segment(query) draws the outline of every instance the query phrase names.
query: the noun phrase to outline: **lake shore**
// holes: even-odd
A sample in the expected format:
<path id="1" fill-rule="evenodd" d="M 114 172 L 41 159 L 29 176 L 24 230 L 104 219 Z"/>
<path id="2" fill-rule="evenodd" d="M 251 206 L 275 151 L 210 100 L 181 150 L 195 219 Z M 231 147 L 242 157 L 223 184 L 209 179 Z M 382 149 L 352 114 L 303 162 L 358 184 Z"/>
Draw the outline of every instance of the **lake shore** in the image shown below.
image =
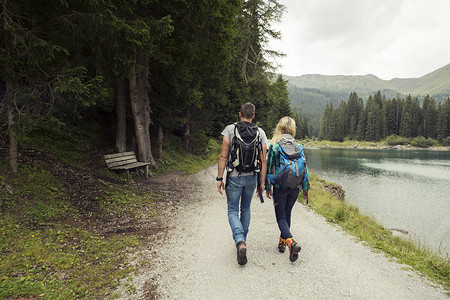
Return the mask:
<path id="1" fill-rule="evenodd" d="M 450 193 L 448 182 L 450 178 L 450 151 L 408 151 L 368 149 L 334 148 L 305 147 L 305 155 L 307 159 L 309 170 L 328 181 L 337 183 L 344 189 L 346 198 L 350 204 L 358 208 L 362 213 L 373 217 L 387 229 L 392 228 L 394 234 L 413 240 L 419 245 L 425 245 L 433 251 L 443 253 L 445 257 L 450 249 L 449 238 L 447 231 L 449 223 L 444 212 L 448 211 L 448 202 L 445 195 Z"/>
<path id="2" fill-rule="evenodd" d="M 414 147 L 410 145 L 389 145 L 383 141 L 379 142 L 375 142 L 361 141 L 363 142 L 355 141 L 348 141 L 340 142 L 323 140 L 321 141 L 306 139 L 308 140 L 299 140 L 303 147 L 314 148 L 343 148 L 362 149 L 385 150 L 405 150 L 422 151 L 426 150 L 431 151 L 450 151 L 450 146 L 435 146 L 426 148 Z"/>

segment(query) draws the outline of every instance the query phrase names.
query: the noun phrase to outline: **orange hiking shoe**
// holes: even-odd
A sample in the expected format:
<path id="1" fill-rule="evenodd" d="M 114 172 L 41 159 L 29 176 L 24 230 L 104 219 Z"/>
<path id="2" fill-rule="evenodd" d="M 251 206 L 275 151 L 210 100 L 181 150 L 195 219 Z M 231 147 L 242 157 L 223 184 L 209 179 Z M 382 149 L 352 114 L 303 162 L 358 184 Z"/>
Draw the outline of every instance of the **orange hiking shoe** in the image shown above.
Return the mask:
<path id="1" fill-rule="evenodd" d="M 292 238 L 288 238 L 287 240 L 286 238 L 286 244 L 288 245 L 290 254 L 289 258 L 292 263 L 298 259 L 298 254 L 301 250 L 301 246 Z"/>
<path id="2" fill-rule="evenodd" d="M 284 253 L 285 251 L 286 244 L 286 240 L 280 237 L 280 239 L 278 245 L 278 249 L 280 253 Z"/>

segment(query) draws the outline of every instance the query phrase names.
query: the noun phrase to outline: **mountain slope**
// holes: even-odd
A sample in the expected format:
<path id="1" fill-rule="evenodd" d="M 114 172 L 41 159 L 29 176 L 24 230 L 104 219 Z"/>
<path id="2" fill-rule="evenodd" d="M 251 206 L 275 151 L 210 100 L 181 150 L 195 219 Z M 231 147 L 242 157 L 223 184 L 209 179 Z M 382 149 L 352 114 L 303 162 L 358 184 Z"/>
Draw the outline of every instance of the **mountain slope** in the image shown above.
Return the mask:
<path id="1" fill-rule="evenodd" d="M 450 64 L 449 64 L 441 68 L 417 79 L 393 79 L 390 81 L 397 90 L 403 93 L 410 93 L 416 95 L 427 95 L 450 94 Z"/>
<path id="2" fill-rule="evenodd" d="M 416 96 L 420 99 L 425 95 L 429 95 L 439 102 L 450 96 L 450 64 L 419 78 L 397 78 L 390 80 L 383 80 L 371 74 L 358 76 L 349 76 L 339 75 L 329 76 L 316 74 L 312 74 L 293 77 L 283 75 L 284 79 L 288 81 L 289 96 L 291 100 L 291 106 L 293 110 L 301 115 L 306 117 L 310 126 L 310 131 L 313 136 L 317 136 L 319 132 L 321 114 L 327 104 L 331 103 L 336 107 L 342 100 L 348 100 L 350 93 L 354 91 L 365 100 L 376 92 L 381 91 L 388 99 L 393 98 L 400 94 L 402 98 L 409 94 Z"/>
<path id="3" fill-rule="evenodd" d="M 431 95 L 429 96 L 439 95 L 438 98 L 450 96 L 450 64 L 419 78 L 396 78 L 388 81 L 379 78 L 372 74 L 364 75 L 353 75 L 349 76 L 341 75 L 335 75 L 331 76 L 327 75 L 311 74 L 299 76 L 283 76 L 291 84 L 303 88 L 311 88 L 328 91 L 345 91 L 350 92 L 354 91 L 364 97 L 365 95 L 372 94 L 377 91 L 388 91 L 385 96 L 389 97 L 388 94 L 409 94 L 417 96 Z"/>

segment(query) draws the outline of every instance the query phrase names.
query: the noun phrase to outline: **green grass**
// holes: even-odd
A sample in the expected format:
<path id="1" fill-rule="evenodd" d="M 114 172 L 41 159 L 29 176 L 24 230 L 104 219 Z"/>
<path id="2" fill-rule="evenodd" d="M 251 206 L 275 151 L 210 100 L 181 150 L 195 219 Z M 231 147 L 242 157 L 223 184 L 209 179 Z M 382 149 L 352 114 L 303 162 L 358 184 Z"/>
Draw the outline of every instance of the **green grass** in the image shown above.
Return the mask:
<path id="1" fill-rule="evenodd" d="M 450 290 L 450 262 L 448 257 L 443 257 L 438 254 L 417 245 L 413 242 L 395 236 L 388 230 L 379 225 L 373 218 L 360 214 L 357 208 L 352 206 L 341 200 L 336 199 L 327 191 L 321 186 L 324 181 L 312 174 L 311 175 L 310 207 L 318 213 L 324 216 L 327 220 L 340 226 L 347 232 L 363 241 L 372 248 L 383 252 L 393 257 L 397 258 L 398 262 L 408 265 L 412 268 L 423 273 L 433 280 L 440 282 L 449 293 Z"/>
<path id="2" fill-rule="evenodd" d="M 95 199 L 99 201 L 99 204 L 108 216 L 116 218 L 125 217 L 131 220 L 136 220 L 141 217 L 141 213 L 145 213 L 148 217 L 154 216 L 153 212 L 149 214 L 145 209 L 154 207 L 154 201 L 160 197 L 157 193 L 143 193 L 134 188 L 108 184 L 104 190 L 103 194 Z"/>
<path id="3" fill-rule="evenodd" d="M 0 299 L 19 298 L 66 299 L 90 299 L 115 298 L 114 290 L 123 282 L 132 277 L 136 269 L 129 262 L 130 254 L 139 253 L 139 244 L 148 242 L 147 238 L 134 233 L 110 233 L 105 235 L 97 234 L 82 226 L 79 220 L 83 218 L 97 218 L 95 214 L 89 211 L 81 211 L 68 196 L 68 191 L 63 182 L 42 167 L 19 164 L 18 173 L 12 174 L 8 169 L 8 160 L 0 157 Z M 62 124 L 48 124 L 40 122 L 32 124 L 21 135 L 19 140 L 22 145 L 44 152 L 71 166 L 88 169 L 89 153 L 102 135 L 98 126 L 75 127 Z M 127 184 L 122 175 L 109 171 L 105 168 L 97 171 L 115 180 L 119 179 L 123 184 L 115 184 L 99 180 L 97 188 L 102 192 L 90 200 L 108 219 L 126 219 L 132 222 L 138 222 L 142 217 L 151 218 L 157 213 L 155 203 L 160 196 L 155 193 L 145 193 Z M 160 168 L 158 173 L 178 171 L 184 174 L 192 174 L 216 162 L 220 148 L 215 140 L 210 141 L 203 155 L 199 157 L 183 151 L 180 138 L 169 136 L 165 142 L 164 159 L 158 162 Z M 142 177 L 143 170 L 138 170 L 132 173 L 133 178 Z M 128 286 L 129 293 L 133 292 L 134 286 Z"/>
<path id="4" fill-rule="evenodd" d="M 157 161 L 158 166 L 162 169 L 157 173 L 168 172 L 180 172 L 187 175 L 194 174 L 211 165 L 217 163 L 221 145 L 217 140 L 210 139 L 204 151 L 203 155 L 200 156 L 189 153 L 184 150 L 181 139 L 174 136 L 168 136 L 164 142 L 164 150 L 163 159 Z"/>
<path id="5" fill-rule="evenodd" d="M 42 297 L 46 299 L 67 299 L 99 297 L 107 295 L 112 289 L 118 285 L 119 280 L 130 274 L 134 269 L 128 265 L 126 258 L 129 249 L 138 246 L 138 238 L 133 236 L 116 236 L 108 238 L 92 234 L 82 229 L 71 226 L 55 225 L 42 228 L 30 228 L 13 217 L 2 215 L 0 226 L 2 230 L 0 237 L 0 250 L 2 254 L 0 273 L 0 298 L 15 297 Z"/>
<path id="6" fill-rule="evenodd" d="M 0 159 L 0 191 L 2 210 L 0 214 L 0 298 L 37 297 L 48 299 L 102 298 L 120 284 L 120 280 L 132 274 L 135 268 L 128 264 L 127 255 L 136 252 L 140 237 L 133 235 L 118 235 L 104 236 L 92 233 L 78 226 L 76 221 L 79 212 L 67 198 L 65 190 L 57 179 L 40 167 L 19 166 L 19 172 L 15 175 L 8 172 L 6 159 Z M 139 207 L 153 205 L 154 195 L 141 193 L 129 187 L 109 185 L 104 187 L 104 194 L 101 200 L 102 208 L 131 219 L 138 216 Z"/>
<path id="7" fill-rule="evenodd" d="M 19 142 L 23 145 L 49 154 L 67 164 L 72 166 L 85 167 L 89 165 L 88 155 L 88 151 L 93 148 L 101 133 L 97 124 L 90 122 L 82 122 L 81 125 L 74 126 L 67 124 L 63 124 L 59 122 L 28 121 L 21 132 L 18 137 Z"/>
<path id="8" fill-rule="evenodd" d="M 100 299 L 106 296 L 114 297 L 111 293 L 119 285 L 120 281 L 132 275 L 135 270 L 128 262 L 128 255 L 136 252 L 140 241 L 145 238 L 132 234 L 112 234 L 104 235 L 96 234 L 81 225 L 81 214 L 90 216 L 88 211 L 81 212 L 69 198 L 67 190 L 62 182 L 42 167 L 19 164 L 18 173 L 13 174 L 9 171 L 7 158 L 0 158 L 0 299 L 23 297 L 49 299 Z M 39 122 L 30 125 L 20 136 L 19 140 L 22 145 L 41 151 L 61 160 L 68 165 L 87 168 L 88 152 L 92 149 L 94 142 L 101 133 L 96 125 L 85 128 Z M 157 195 L 150 193 L 143 193 L 127 185 L 117 185 L 104 183 L 100 188 L 103 193 L 96 199 L 92 199 L 109 218 L 124 218 L 135 220 L 144 212 L 143 207 L 150 208 L 148 216 L 152 216 L 152 208 Z"/>
<path id="9" fill-rule="evenodd" d="M 315 140 L 307 139 L 305 140 L 301 140 L 300 143 L 304 146 L 317 147 L 319 147 L 317 148 L 331 146 L 329 147 L 349 148 L 356 144 L 360 147 L 367 147 L 371 146 L 372 142 L 364 141 L 361 142 L 352 140 L 345 140 L 342 142 L 323 140 Z M 377 143 L 377 145 L 380 144 L 381 146 L 381 143 Z"/>

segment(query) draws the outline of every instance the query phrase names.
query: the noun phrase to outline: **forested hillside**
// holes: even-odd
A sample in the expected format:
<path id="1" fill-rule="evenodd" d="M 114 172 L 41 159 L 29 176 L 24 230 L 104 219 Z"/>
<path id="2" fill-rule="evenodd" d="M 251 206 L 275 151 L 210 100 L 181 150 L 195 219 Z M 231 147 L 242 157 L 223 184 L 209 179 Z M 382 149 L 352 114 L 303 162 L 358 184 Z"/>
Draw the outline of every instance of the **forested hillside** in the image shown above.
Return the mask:
<path id="1" fill-rule="evenodd" d="M 321 115 L 327 105 L 331 103 L 336 106 L 342 101 L 348 97 L 348 92 L 332 92 L 308 88 L 301 88 L 288 83 L 289 97 L 291 101 L 291 106 L 294 112 L 299 114 L 305 117 L 309 125 L 310 134 L 318 138 L 319 132 Z"/>
<path id="2" fill-rule="evenodd" d="M 341 75 L 329 76 L 316 74 L 312 74 L 293 77 L 283 75 L 284 79 L 288 80 L 289 94 L 294 112 L 298 112 L 305 115 L 310 125 L 311 134 L 318 137 L 320 120 L 322 112 L 328 104 L 333 104 L 335 108 L 342 101 L 347 100 L 352 92 L 356 92 L 365 101 L 379 91 L 387 98 L 404 97 L 408 95 L 415 97 L 420 101 L 423 101 L 425 96 L 431 96 L 437 103 L 441 102 L 450 96 L 450 64 L 419 78 L 409 78 L 403 79 L 397 78 L 387 81 L 370 74 L 362 76 L 347 76 Z"/>
<path id="3" fill-rule="evenodd" d="M 340 102 L 336 108 L 331 102 L 322 113 L 319 138 L 336 141 L 342 141 L 346 138 L 361 141 L 377 141 L 388 138 L 388 143 L 397 144 L 404 144 L 411 143 L 416 146 L 421 147 L 433 146 L 439 142 L 445 145 L 450 145 L 450 97 L 438 104 L 431 96 L 425 96 L 421 104 L 418 98 L 409 95 L 405 98 L 397 97 L 388 99 L 378 91 L 365 102 L 355 93 L 351 93 L 348 100 Z"/>
<path id="4" fill-rule="evenodd" d="M 241 0 L 205 2 L 189 0 L 120 1 L 116 0 L 98 1 L 20 1 L 4 0 L 2 6 L 1 57 L 0 134 L 9 140 L 9 155 L 11 170 L 17 170 L 17 150 L 21 137 L 33 121 L 39 120 L 63 127 L 75 119 L 97 119 L 99 115 L 106 116 L 115 132 L 111 145 L 117 152 L 136 148 L 140 160 L 150 162 L 153 169 L 158 168 L 155 159 L 162 157 L 162 141 L 167 134 L 174 134 L 182 138 L 186 149 L 192 153 L 202 153 L 209 138 L 217 138 L 225 125 L 237 120 L 240 106 L 248 100 L 256 105 L 255 122 L 266 130 L 269 135 L 279 118 L 286 115 L 294 116 L 289 104 L 287 85 L 281 76 L 272 78 L 274 69 L 267 60 L 267 55 L 278 56 L 277 52 L 267 50 L 266 45 L 269 38 L 279 38 L 280 34 L 271 27 L 283 14 L 284 6 L 277 0 Z M 299 121 L 303 120 L 301 116 L 296 116 Z"/>

